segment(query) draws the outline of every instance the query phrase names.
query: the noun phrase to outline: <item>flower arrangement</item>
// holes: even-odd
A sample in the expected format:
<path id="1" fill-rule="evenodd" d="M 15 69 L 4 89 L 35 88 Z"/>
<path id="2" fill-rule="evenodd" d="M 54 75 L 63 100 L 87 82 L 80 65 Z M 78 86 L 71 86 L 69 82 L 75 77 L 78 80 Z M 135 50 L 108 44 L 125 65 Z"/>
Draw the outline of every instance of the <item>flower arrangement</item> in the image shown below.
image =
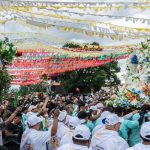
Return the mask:
<path id="1" fill-rule="evenodd" d="M 129 109 L 134 107 L 135 108 L 141 108 L 142 104 L 148 101 L 148 97 L 147 92 L 150 92 L 150 90 L 149 90 L 147 85 L 143 87 L 143 90 L 138 90 L 134 88 L 130 89 L 131 90 L 127 89 L 123 92 L 122 93 L 118 93 L 115 97 L 113 96 L 105 102 L 107 106 L 113 106 L 115 108 L 119 107 L 120 108 L 124 108 Z"/>
<path id="2" fill-rule="evenodd" d="M 5 40 L 0 40 L 0 61 L 2 65 L 2 68 L 5 68 L 5 66 L 11 63 L 14 57 L 15 55 L 16 57 L 16 49 L 17 49 L 13 44 L 9 42 L 8 38 L 3 39 Z"/>

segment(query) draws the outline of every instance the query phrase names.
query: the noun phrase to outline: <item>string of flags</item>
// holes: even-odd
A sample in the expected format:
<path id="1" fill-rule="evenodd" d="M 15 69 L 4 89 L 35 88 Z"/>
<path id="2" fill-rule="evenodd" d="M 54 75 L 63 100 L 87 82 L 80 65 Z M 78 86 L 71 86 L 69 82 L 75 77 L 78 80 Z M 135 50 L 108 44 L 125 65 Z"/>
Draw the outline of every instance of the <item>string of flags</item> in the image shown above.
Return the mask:
<path id="1" fill-rule="evenodd" d="M 108 55 L 101 55 L 97 57 L 71 57 L 67 55 L 65 55 L 54 53 L 50 53 L 44 50 L 41 51 L 43 52 L 37 52 L 37 50 L 33 51 L 34 50 L 30 50 L 30 52 L 26 52 L 18 49 L 17 56 L 21 56 L 15 59 L 12 64 L 8 66 L 8 70 L 9 74 L 13 77 L 13 81 L 12 84 L 24 85 L 28 85 L 33 84 L 39 82 L 43 81 L 42 80 L 43 75 L 50 77 L 56 74 L 58 74 L 79 69 L 82 69 L 91 67 L 104 65 L 106 63 L 114 61 L 114 59 L 124 59 L 128 57 L 127 53 L 114 54 Z"/>

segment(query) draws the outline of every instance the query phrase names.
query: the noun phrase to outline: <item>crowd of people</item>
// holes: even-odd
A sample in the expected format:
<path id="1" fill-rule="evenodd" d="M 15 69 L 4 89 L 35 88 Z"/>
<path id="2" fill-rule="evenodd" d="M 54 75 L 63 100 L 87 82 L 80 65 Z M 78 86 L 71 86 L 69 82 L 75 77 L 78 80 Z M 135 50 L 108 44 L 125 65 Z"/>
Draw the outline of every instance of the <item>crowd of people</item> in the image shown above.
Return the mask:
<path id="1" fill-rule="evenodd" d="M 68 95 L 58 95 L 54 97 L 42 93 L 38 94 L 34 93 L 31 95 L 27 95 L 24 97 L 20 97 L 18 107 L 15 109 L 11 102 L 7 100 L 2 101 L 0 107 L 0 150 L 150 150 L 150 104 L 143 104 L 141 108 L 114 108 L 111 106 L 105 106 L 105 99 L 99 99 L 95 97 L 91 96 L 86 98 L 86 100 L 81 98 L 80 96 Z"/>

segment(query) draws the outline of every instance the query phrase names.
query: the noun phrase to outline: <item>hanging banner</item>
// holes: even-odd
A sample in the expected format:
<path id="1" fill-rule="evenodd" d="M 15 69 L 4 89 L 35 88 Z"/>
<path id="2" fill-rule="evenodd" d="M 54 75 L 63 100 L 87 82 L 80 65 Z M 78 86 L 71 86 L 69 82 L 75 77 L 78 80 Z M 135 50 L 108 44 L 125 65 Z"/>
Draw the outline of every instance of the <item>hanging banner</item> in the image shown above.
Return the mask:
<path id="1" fill-rule="evenodd" d="M 139 34 L 143 32 L 143 34 L 147 34 L 144 32 L 150 32 L 150 29 L 148 28 L 132 28 L 123 26 L 115 25 L 114 25 L 110 23 L 103 22 L 92 20 L 85 20 L 81 19 L 71 18 L 70 15 L 66 16 L 62 15 L 62 14 L 60 15 L 56 13 L 57 14 L 50 14 L 38 13 L 33 13 L 26 11 L 20 10 L 22 11 L 17 12 L 16 17 L 22 18 L 31 21 L 31 20 L 34 22 L 29 22 L 36 26 L 41 26 L 46 28 L 46 23 L 48 27 L 49 24 L 54 25 L 58 25 L 58 27 L 61 23 L 61 25 L 65 25 L 65 27 L 71 27 L 68 25 L 73 25 L 78 26 L 78 24 L 81 28 L 81 26 L 85 27 L 89 29 L 89 28 L 94 27 L 94 31 L 98 32 L 101 31 L 104 33 L 110 33 L 110 30 L 106 28 L 97 26 L 99 25 L 103 25 L 108 26 L 111 30 L 115 30 L 115 32 L 116 34 L 120 32 L 126 32 L 135 34 Z M 43 19 L 44 17 L 48 17 L 48 16 L 53 18 L 57 18 L 62 20 L 52 20 L 51 18 L 50 22 L 48 19 Z M 24 14 L 23 16 L 19 13 L 24 12 L 31 14 L 30 15 Z M 62 21 L 63 18 L 63 20 L 67 19 L 71 20 L 74 22 L 66 21 Z M 133 19 L 133 20 L 135 24 L 138 20 L 137 18 Z M 147 24 L 150 24 L 150 20 L 149 21 L 148 19 Z M 41 18 L 37 17 L 39 16 L 43 17 Z M 147 20 L 143 20 L 144 23 Z M 44 25 L 42 24 L 43 22 L 44 24 Z M 33 17 L 28 17 L 31 16 Z"/>
<path id="2" fill-rule="evenodd" d="M 64 6 L 75 6 L 73 5 L 77 6 L 84 7 L 89 7 L 97 5 L 104 5 L 112 7 L 114 4 L 115 6 L 118 5 L 131 6 L 135 6 L 148 5 L 150 3 L 149 1 L 139 2 L 64 2 L 58 1 L 60 2 L 44 1 L 19 1 L 11 0 L 7 1 L 1 0 L 0 2 L 0 6 L 18 6 L 23 7 L 25 6 L 36 7 L 40 6 L 39 7 L 43 6 L 46 7 L 54 5 L 56 5 L 56 7 L 59 7 L 59 5 Z"/>
<path id="3" fill-rule="evenodd" d="M 27 85 L 36 83 L 34 81 L 35 79 L 37 84 L 37 82 L 40 82 L 42 81 L 42 76 L 45 74 L 50 77 L 51 76 L 65 72 L 72 71 L 74 70 L 87 68 L 91 67 L 104 65 L 106 63 L 114 61 L 114 59 L 123 59 L 128 57 L 128 54 L 119 54 L 121 55 L 115 54 L 114 57 L 112 53 L 110 56 L 104 55 L 103 55 L 96 57 L 84 57 L 86 58 L 78 57 L 70 57 L 62 55 L 51 53 L 48 54 L 48 52 L 43 53 L 33 52 L 28 53 L 22 52 L 22 56 L 15 59 L 12 64 L 8 66 L 8 73 L 12 76 L 14 80 L 13 80 L 12 84 L 16 84 L 21 85 L 25 84 Z M 21 52 L 22 51 L 18 52 L 21 53 Z"/>
<path id="4" fill-rule="evenodd" d="M 127 21 L 137 22 L 140 21 L 140 22 L 150 24 L 150 19 L 144 18 L 131 17 L 125 16 L 108 15 L 103 14 L 105 15 L 94 13 L 89 13 L 91 12 L 85 13 L 87 12 L 82 13 L 84 12 L 79 12 L 67 10 L 59 10 L 49 9 L 45 9 L 52 12 L 53 13 L 57 13 L 55 14 L 61 13 L 58 15 L 62 15 L 62 13 L 65 13 L 66 15 L 66 12 L 69 17 L 71 13 L 72 14 L 79 15 L 80 17 L 83 16 L 81 17 L 86 16 L 101 17 L 107 17 L 113 19 L 125 19 Z"/>

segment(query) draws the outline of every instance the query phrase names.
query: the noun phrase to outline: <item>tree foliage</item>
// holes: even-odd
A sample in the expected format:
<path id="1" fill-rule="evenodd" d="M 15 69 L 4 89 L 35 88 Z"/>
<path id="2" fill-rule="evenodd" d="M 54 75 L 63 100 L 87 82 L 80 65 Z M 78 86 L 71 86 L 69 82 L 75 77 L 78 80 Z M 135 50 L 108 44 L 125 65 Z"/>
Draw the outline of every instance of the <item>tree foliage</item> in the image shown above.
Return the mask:
<path id="1" fill-rule="evenodd" d="M 11 81 L 11 77 L 9 75 L 7 71 L 7 65 L 11 63 L 16 54 L 16 48 L 13 44 L 9 42 L 8 38 L 4 38 L 6 39 L 2 41 L 1 39 L 0 42 L 0 99 L 2 99 L 7 93 L 9 89 Z"/>
<path id="2" fill-rule="evenodd" d="M 8 92 L 10 86 L 11 80 L 11 78 L 6 70 L 0 70 L 0 101 L 4 96 L 5 98 L 5 96 Z"/>
<path id="3" fill-rule="evenodd" d="M 66 48 L 82 48 L 82 46 L 76 43 L 68 42 L 66 43 L 65 43 L 63 47 Z M 85 48 L 89 47 L 87 45 L 99 46 L 99 43 L 97 42 L 91 42 L 93 43 L 88 43 L 83 47 Z"/>
<path id="4" fill-rule="evenodd" d="M 82 47 L 78 44 L 73 43 L 69 42 L 68 42 L 66 43 L 65 43 L 63 47 L 66 48 L 80 48 Z"/>
<path id="5" fill-rule="evenodd" d="M 97 42 L 93 42 L 89 45 L 94 45 L 99 46 L 99 43 Z"/>
<path id="6" fill-rule="evenodd" d="M 116 86 L 119 84 L 120 84 L 120 80 L 118 78 L 116 74 L 117 73 L 121 70 L 120 69 L 118 66 L 118 62 L 116 61 L 115 61 L 111 63 L 108 63 L 102 66 L 89 68 L 85 69 L 77 70 L 71 72 L 67 72 L 62 74 L 58 77 L 56 79 L 61 82 L 62 87 L 67 93 L 71 92 L 75 90 L 75 88 L 80 88 L 81 93 L 84 93 L 91 92 L 92 88 L 95 91 L 102 89 L 100 88 L 105 86 L 109 87 Z"/>
<path id="7" fill-rule="evenodd" d="M 35 84 L 28 86 L 21 86 L 19 91 L 18 94 L 22 96 L 29 94 L 33 92 L 46 92 L 46 88 L 43 83 L 38 83 L 40 84 Z"/>

